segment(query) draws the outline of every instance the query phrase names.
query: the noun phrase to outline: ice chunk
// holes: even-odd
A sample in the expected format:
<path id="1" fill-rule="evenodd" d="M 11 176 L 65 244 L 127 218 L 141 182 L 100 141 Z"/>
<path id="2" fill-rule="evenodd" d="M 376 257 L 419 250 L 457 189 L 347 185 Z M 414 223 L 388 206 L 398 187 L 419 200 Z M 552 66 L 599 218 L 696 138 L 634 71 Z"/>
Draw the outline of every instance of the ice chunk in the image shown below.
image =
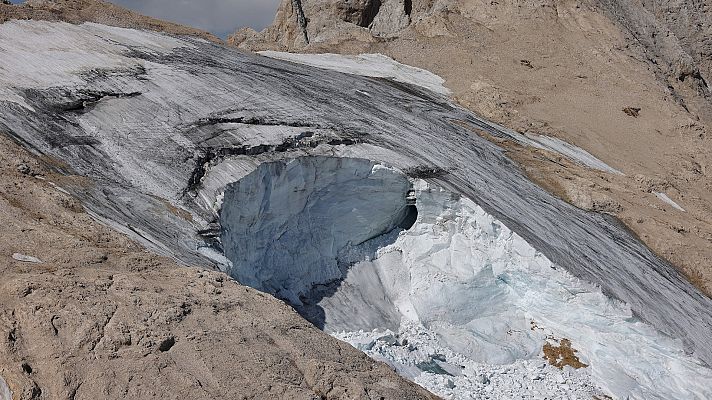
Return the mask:
<path id="1" fill-rule="evenodd" d="M 684 212 L 686 211 L 681 207 L 681 206 L 671 199 L 664 193 L 658 192 L 653 193 L 661 200 L 671 206 L 677 210 Z"/>
<path id="2" fill-rule="evenodd" d="M 18 261 L 32 263 L 42 263 L 42 260 L 39 259 L 35 257 L 22 254 L 18 253 L 13 253 L 12 258 Z"/>

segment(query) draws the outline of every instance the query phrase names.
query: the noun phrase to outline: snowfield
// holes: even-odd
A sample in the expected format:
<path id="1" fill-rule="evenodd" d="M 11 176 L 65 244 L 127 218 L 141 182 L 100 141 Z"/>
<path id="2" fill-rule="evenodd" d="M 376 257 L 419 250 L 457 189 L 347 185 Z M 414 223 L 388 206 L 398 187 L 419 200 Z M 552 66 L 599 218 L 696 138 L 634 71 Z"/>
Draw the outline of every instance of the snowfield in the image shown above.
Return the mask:
<path id="1" fill-rule="evenodd" d="M 363 54 L 352 56 L 336 54 L 304 54 L 270 51 L 263 51 L 258 54 L 268 57 L 351 74 L 372 77 L 392 79 L 396 81 L 422 87 L 436 93 L 449 96 L 452 92 L 444 86 L 445 81 L 441 77 L 426 70 L 402 64 L 383 54 Z M 363 92 L 367 97 L 369 92 Z"/>

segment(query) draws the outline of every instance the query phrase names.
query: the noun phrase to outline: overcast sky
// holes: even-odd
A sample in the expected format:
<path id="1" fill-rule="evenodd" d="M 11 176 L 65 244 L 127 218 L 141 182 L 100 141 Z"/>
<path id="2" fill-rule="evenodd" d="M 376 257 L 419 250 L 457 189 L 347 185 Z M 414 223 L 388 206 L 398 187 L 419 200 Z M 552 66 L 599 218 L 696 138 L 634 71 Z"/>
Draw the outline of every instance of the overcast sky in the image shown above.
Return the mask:
<path id="1" fill-rule="evenodd" d="M 135 10 L 142 14 L 191 26 L 211 32 L 222 38 L 242 27 L 249 26 L 259 31 L 271 23 L 281 0 L 109 0 L 113 3 Z M 13 3 L 20 3 L 20 0 L 12 0 Z"/>

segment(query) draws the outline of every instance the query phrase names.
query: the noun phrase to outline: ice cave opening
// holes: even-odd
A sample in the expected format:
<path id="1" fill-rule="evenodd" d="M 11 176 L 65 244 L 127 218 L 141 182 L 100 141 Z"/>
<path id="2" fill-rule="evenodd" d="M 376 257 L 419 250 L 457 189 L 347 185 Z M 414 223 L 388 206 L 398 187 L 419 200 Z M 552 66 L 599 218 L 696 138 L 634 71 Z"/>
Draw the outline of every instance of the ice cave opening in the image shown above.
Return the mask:
<path id="1" fill-rule="evenodd" d="M 240 282 L 285 299 L 315 325 L 395 368 L 398 372 L 446 398 L 588 398 L 599 397 L 660 399 L 671 398 L 712 398 L 712 373 L 697 360 L 686 355 L 681 342 L 667 337 L 636 318 L 627 305 L 604 296 L 600 288 L 580 280 L 552 262 L 474 202 L 419 179 L 410 179 L 397 169 L 364 159 L 325 157 L 306 157 L 267 163 L 225 189 L 220 217 L 222 247 L 232 264 L 228 272 Z"/>
<path id="2" fill-rule="evenodd" d="M 232 262 L 230 274 L 243 283 L 275 295 L 298 307 L 303 306 L 302 300 L 307 299 L 316 286 L 336 284 L 345 277 L 350 264 L 372 257 L 384 238 L 395 239 L 400 230 L 411 228 L 417 218 L 417 209 L 413 203 L 411 184 L 405 175 L 394 169 L 363 159 L 327 157 L 303 157 L 297 159 L 262 164 L 253 172 L 226 188 L 220 216 L 222 230 L 221 239 L 226 257 Z"/>

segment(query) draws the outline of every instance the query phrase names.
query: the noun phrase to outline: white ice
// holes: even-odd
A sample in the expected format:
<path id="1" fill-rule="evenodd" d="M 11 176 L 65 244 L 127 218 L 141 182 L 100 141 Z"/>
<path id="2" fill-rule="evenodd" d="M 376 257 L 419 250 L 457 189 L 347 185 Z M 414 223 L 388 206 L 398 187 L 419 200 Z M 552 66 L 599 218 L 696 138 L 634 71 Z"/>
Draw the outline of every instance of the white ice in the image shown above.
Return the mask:
<path id="1" fill-rule="evenodd" d="M 658 192 L 653 193 L 661 200 L 674 208 L 679 211 L 685 212 L 685 209 L 683 208 L 664 193 Z"/>
<path id="2" fill-rule="evenodd" d="M 13 259 L 18 261 L 30 263 L 34 263 L 38 264 L 43 262 L 41 260 L 35 257 L 22 254 L 18 253 L 14 253 L 12 256 Z"/>
<path id="3" fill-rule="evenodd" d="M 9 388 L 7 384 L 1 376 L 0 377 L 0 400 L 12 400 L 12 393 Z"/>
<path id="4" fill-rule="evenodd" d="M 328 53 L 324 54 L 304 54 L 270 51 L 263 51 L 258 54 L 269 57 L 336 71 L 357 75 L 392 79 L 398 82 L 406 83 L 425 88 L 433 92 L 444 95 L 450 95 L 451 91 L 444 86 L 445 80 L 439 76 L 426 70 L 400 63 L 385 55 L 376 53 L 374 54 L 344 55 Z M 363 92 L 366 97 L 370 94 Z"/>
<path id="5" fill-rule="evenodd" d="M 617 398 L 644 399 L 712 399 L 712 371 L 698 361 L 686 355 L 679 341 L 668 338 L 635 317 L 626 304 L 607 298 L 598 287 L 579 280 L 538 252 L 520 237 L 468 199 L 460 198 L 419 181 L 417 187 L 418 220 L 410 230 L 400 233 L 394 243 L 379 249 L 375 260 L 356 263 L 333 296 L 323 299 L 320 304 L 326 311 L 326 329 L 358 346 L 363 339 L 358 329 L 371 330 L 373 326 L 356 327 L 349 315 L 368 312 L 368 308 L 383 309 L 383 302 L 393 303 L 401 320 L 400 335 L 410 342 L 428 337 L 429 352 L 449 352 L 450 356 L 471 367 L 462 377 L 443 379 L 415 374 L 415 380 L 437 393 L 458 399 L 482 392 L 486 386 L 476 384 L 479 374 L 510 366 L 521 391 L 516 393 L 495 391 L 489 393 L 492 398 L 517 398 L 521 394 L 526 395 L 531 379 L 531 362 L 540 362 L 543 342 L 549 337 L 570 339 L 582 362 L 590 366 L 566 383 L 572 391 L 600 390 Z M 410 354 L 400 346 L 397 350 L 380 347 L 369 353 L 411 373 L 413 364 L 425 356 L 421 351 Z M 380 285 L 380 296 L 370 296 L 362 310 L 355 312 L 344 307 L 359 289 L 366 286 L 369 293 L 377 292 L 373 285 Z M 548 381 L 534 384 L 548 397 L 564 398 L 570 394 Z M 560 379 L 556 374 L 544 374 L 539 380 Z M 350 307 L 361 304 L 362 298 L 348 303 Z M 592 381 L 599 389 L 590 387 Z"/>

